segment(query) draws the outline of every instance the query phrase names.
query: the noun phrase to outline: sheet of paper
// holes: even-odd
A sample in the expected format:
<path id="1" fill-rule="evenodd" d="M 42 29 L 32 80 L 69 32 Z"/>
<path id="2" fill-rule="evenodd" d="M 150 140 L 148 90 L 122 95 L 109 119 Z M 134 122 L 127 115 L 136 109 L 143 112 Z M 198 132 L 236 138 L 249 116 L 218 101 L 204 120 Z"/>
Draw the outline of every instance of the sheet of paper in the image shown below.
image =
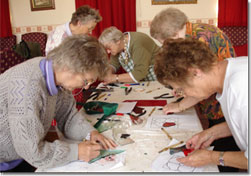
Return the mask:
<path id="1" fill-rule="evenodd" d="M 162 115 L 153 115 L 148 118 L 146 123 L 145 128 L 149 130 L 158 130 L 162 128 L 164 123 L 167 122 L 172 122 L 176 124 L 176 125 L 168 127 L 164 127 L 164 128 L 171 129 L 186 129 L 190 130 L 193 129 L 197 129 L 201 128 L 200 123 L 197 117 L 195 116 L 194 115 L 192 111 L 189 111 L 185 113 L 187 114 L 180 114 Z M 197 122 L 199 123 L 194 123 Z"/>
<path id="2" fill-rule="evenodd" d="M 127 113 L 131 113 L 137 103 L 138 102 L 122 102 L 124 103 L 119 103 L 119 105 L 116 112 L 119 113 L 123 113 L 123 114 Z"/>
<path id="3" fill-rule="evenodd" d="M 125 160 L 126 152 L 125 152 L 115 155 L 115 160 L 113 161 L 108 161 L 104 159 L 101 159 L 91 164 L 90 164 L 87 162 L 79 161 L 75 161 L 63 166 L 58 167 L 44 170 L 40 169 L 37 169 L 36 172 L 88 172 L 100 172 L 109 171 L 120 167 L 124 165 L 125 164 Z"/>
<path id="4" fill-rule="evenodd" d="M 153 171 L 164 172 L 201 172 L 205 170 L 207 166 L 199 167 L 193 167 L 187 166 L 177 161 L 176 159 L 181 157 L 185 157 L 185 156 L 183 152 L 179 152 L 172 155 L 170 155 L 170 150 L 167 150 L 167 151 L 160 153 L 158 157 L 153 161 L 152 165 L 152 169 Z M 179 141 L 175 139 L 172 139 L 172 140 L 167 147 L 172 145 L 178 143 Z M 214 148 L 210 147 L 209 150 L 211 150 Z M 176 146 L 178 147 L 185 144 L 180 144 L 182 145 Z"/>

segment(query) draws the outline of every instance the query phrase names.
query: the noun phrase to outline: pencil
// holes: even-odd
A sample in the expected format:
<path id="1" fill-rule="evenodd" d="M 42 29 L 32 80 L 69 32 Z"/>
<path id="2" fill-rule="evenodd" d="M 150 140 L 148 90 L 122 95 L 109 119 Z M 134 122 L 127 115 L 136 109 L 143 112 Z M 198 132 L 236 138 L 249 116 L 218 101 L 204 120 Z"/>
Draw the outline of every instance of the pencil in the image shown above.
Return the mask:
<path id="1" fill-rule="evenodd" d="M 150 112 L 148 116 L 151 116 L 154 111 L 155 111 L 156 107 L 154 107 L 151 112 Z"/>
<path id="2" fill-rule="evenodd" d="M 167 136 L 171 141 L 173 139 L 171 135 L 163 128 L 161 128 L 161 129 Z"/>
<path id="3" fill-rule="evenodd" d="M 173 148 L 183 143 L 183 141 L 180 141 L 180 142 L 172 145 L 161 150 L 158 152 L 160 153 L 167 150 L 171 148 Z"/>
<path id="4" fill-rule="evenodd" d="M 157 89 L 153 89 L 146 92 L 146 93 L 150 93 L 156 90 L 160 90 L 160 88 L 155 88 Z"/>
<path id="5" fill-rule="evenodd" d="M 147 86 L 151 85 L 150 84 L 150 81 L 148 81 Z"/>
<path id="6" fill-rule="evenodd" d="M 106 94 L 102 94 L 104 95 L 100 95 L 97 99 L 98 100 L 104 97 Z"/>

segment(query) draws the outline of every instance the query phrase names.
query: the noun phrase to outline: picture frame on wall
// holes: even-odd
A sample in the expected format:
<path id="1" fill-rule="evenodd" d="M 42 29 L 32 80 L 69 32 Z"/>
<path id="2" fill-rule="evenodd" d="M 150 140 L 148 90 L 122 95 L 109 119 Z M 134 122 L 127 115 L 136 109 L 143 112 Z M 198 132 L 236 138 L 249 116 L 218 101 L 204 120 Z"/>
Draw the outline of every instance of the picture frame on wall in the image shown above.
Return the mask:
<path id="1" fill-rule="evenodd" d="M 197 4 L 197 0 L 152 0 L 152 5 L 158 5 L 173 4 Z"/>
<path id="2" fill-rule="evenodd" d="M 31 10 L 32 11 L 48 10 L 56 9 L 55 8 L 55 0 L 30 0 Z"/>

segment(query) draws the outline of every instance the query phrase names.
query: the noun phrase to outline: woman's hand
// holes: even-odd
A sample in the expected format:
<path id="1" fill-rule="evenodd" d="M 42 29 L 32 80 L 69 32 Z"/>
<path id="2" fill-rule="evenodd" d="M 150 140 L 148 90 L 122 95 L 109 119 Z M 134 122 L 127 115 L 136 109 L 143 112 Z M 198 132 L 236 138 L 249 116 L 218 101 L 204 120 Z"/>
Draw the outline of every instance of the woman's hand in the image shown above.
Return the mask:
<path id="1" fill-rule="evenodd" d="M 102 150 L 102 146 L 99 144 L 95 142 L 87 141 L 83 142 L 82 142 L 78 144 L 78 159 L 87 162 L 94 158 L 96 158 L 100 153 L 101 148 Z"/>
<path id="2" fill-rule="evenodd" d="M 90 138 L 92 142 L 100 142 L 98 143 L 102 144 L 103 148 L 107 150 L 108 149 L 113 149 L 117 146 L 114 141 L 108 138 L 107 138 L 101 134 L 97 131 L 92 131 L 91 134 L 91 138 Z"/>
<path id="3" fill-rule="evenodd" d="M 213 134 L 211 129 L 210 128 L 208 129 L 203 131 L 199 133 L 198 133 L 191 138 L 186 142 L 186 148 L 191 149 L 196 149 L 194 150 L 200 149 L 204 149 L 210 146 L 210 145 L 215 139 L 214 135 Z"/>
<path id="4" fill-rule="evenodd" d="M 202 150 L 200 149 L 201 150 L 196 150 L 189 154 L 188 156 L 180 158 L 177 158 L 177 162 L 178 161 L 183 164 L 188 166 L 195 167 L 203 166 L 208 164 L 213 163 L 212 156 L 212 152 L 214 151 L 211 151 L 203 149 Z"/>
<path id="5" fill-rule="evenodd" d="M 180 112 L 179 106 L 178 103 L 170 103 L 166 105 L 163 107 L 163 113 L 165 114 L 176 113 Z"/>
<path id="6" fill-rule="evenodd" d="M 113 70 L 111 67 L 107 74 L 104 78 L 103 81 L 104 85 L 111 83 L 116 82 L 116 74 L 113 74 Z"/>

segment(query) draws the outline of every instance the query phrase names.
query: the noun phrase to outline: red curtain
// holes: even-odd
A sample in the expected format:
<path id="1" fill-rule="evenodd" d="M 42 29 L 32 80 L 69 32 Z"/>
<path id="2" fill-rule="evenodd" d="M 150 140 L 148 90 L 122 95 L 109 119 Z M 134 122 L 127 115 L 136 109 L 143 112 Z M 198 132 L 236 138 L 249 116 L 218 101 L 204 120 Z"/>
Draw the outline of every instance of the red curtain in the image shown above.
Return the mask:
<path id="1" fill-rule="evenodd" d="M 248 16 L 247 11 L 248 1 L 246 0 L 219 0 L 218 3 L 219 7 L 218 16 L 218 27 L 231 26 L 247 26 L 247 22 Z"/>
<path id="2" fill-rule="evenodd" d="M 0 0 L 0 14 L 1 26 L 0 37 L 7 37 L 12 36 L 12 30 L 10 20 L 9 3 L 9 1 L 7 0 Z"/>
<path id="3" fill-rule="evenodd" d="M 76 9 L 81 6 L 84 5 L 88 5 L 93 8 L 98 9 L 100 14 L 103 18 L 101 22 L 97 24 L 97 26 L 93 32 L 93 35 L 97 37 L 101 34 L 104 29 L 111 26 L 115 26 L 123 32 L 130 31 L 136 31 L 136 0 L 75 0 Z"/>

